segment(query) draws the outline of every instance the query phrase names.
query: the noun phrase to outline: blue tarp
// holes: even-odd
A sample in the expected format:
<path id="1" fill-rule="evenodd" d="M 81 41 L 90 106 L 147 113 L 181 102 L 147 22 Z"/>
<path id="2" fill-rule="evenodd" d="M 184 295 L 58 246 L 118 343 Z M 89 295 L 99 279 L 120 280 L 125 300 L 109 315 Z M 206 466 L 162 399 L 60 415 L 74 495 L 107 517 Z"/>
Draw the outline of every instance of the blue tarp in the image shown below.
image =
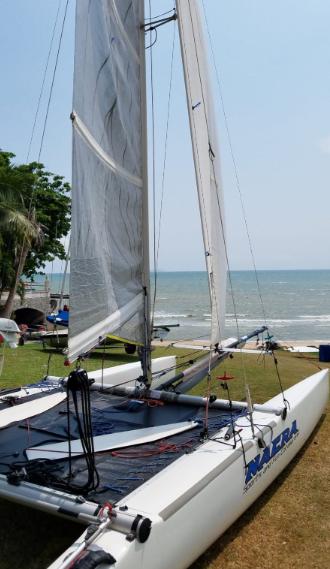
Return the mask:
<path id="1" fill-rule="evenodd" d="M 51 314 L 46 317 L 47 321 L 53 324 L 60 325 L 66 327 L 68 327 L 69 321 L 69 311 L 67 310 L 59 310 L 57 314 Z"/>

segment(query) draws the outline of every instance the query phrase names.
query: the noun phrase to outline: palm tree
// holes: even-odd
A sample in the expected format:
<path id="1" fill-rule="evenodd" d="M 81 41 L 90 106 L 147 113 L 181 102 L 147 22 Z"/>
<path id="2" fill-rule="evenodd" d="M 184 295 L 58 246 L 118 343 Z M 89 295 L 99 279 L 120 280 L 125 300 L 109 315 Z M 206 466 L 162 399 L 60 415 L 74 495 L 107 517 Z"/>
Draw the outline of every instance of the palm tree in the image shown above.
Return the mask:
<path id="1" fill-rule="evenodd" d="M 31 203 L 29 209 L 26 209 L 21 193 L 15 188 L 8 186 L 4 181 L 0 185 L 0 233 L 2 234 L 3 246 L 6 247 L 8 240 L 13 246 L 11 249 L 14 254 L 11 258 L 11 262 L 1 263 L 1 292 L 5 287 L 9 287 L 9 292 L 5 304 L 0 310 L 0 316 L 9 318 L 12 312 L 14 300 L 17 289 L 24 267 L 27 255 L 33 245 L 38 245 L 42 240 L 42 231 L 41 226 L 37 223 L 34 209 Z"/>

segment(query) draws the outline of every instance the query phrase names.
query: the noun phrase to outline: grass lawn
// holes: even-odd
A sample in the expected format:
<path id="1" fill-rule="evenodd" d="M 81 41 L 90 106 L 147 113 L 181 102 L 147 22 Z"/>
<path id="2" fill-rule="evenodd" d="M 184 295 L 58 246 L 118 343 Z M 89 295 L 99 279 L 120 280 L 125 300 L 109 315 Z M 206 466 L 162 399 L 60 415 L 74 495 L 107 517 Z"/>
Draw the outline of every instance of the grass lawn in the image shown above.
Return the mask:
<path id="1" fill-rule="evenodd" d="M 293 569 L 327 569 L 330 556 L 330 530 L 329 476 L 330 432 L 329 420 L 323 418 L 310 439 L 294 460 L 248 511 L 202 556 L 194 564 L 191 569 L 270 569 L 276 566 Z M 0 501 L 0 514 L 2 522 L 0 528 L 0 569 L 40 569 L 45 567 L 82 532 L 83 527 L 15 504 Z M 63 367 L 63 356 L 50 350 L 44 351 L 38 343 L 26 345 L 15 350 L 5 349 L 5 359 L 0 384 L 1 388 L 23 385 L 42 377 L 48 368 L 51 375 L 67 375 L 69 368 Z M 271 357 L 259 359 L 254 355 L 237 355 L 232 359 L 228 359 L 221 365 L 220 372 L 225 371 L 237 379 L 231 383 L 231 394 L 234 400 L 244 397 L 242 377 L 245 373 L 255 402 L 263 402 L 279 392 L 277 377 Z M 284 388 L 317 371 L 319 364 L 315 356 L 307 358 L 279 350 L 276 354 L 281 379 Z M 108 366 L 134 361 L 134 356 L 127 355 L 121 350 L 109 349 L 106 353 L 104 365 Z M 102 352 L 97 352 L 84 363 L 87 370 L 101 368 Z M 170 348 L 157 348 L 154 352 L 154 357 L 175 353 L 181 357 L 184 351 Z M 200 384 L 193 392 L 205 394 L 205 384 Z M 217 381 L 212 382 L 212 393 L 218 393 Z"/>

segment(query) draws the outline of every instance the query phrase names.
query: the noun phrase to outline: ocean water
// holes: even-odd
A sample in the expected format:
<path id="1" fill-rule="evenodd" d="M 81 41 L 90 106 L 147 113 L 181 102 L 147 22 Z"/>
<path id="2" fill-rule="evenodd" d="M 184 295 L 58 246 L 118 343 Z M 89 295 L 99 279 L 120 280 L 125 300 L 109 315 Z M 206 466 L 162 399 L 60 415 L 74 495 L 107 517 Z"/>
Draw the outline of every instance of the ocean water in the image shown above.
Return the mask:
<path id="1" fill-rule="evenodd" d="M 258 276 L 263 304 L 265 309 L 266 322 L 277 340 L 311 340 L 330 341 L 330 270 L 298 270 L 292 271 L 259 271 Z M 210 311 L 206 272 L 160 272 L 158 276 L 157 289 L 157 298 L 155 308 L 155 324 L 180 324 L 169 333 L 168 339 L 203 339 L 208 337 L 210 326 Z M 240 336 L 264 324 L 263 312 L 257 287 L 254 271 L 232 271 L 233 294 L 235 302 L 237 322 Z M 227 292 L 226 331 L 227 336 L 237 336 L 237 329 L 231 290 Z M 60 291 L 62 278 L 60 274 L 48 275 L 53 293 Z"/>

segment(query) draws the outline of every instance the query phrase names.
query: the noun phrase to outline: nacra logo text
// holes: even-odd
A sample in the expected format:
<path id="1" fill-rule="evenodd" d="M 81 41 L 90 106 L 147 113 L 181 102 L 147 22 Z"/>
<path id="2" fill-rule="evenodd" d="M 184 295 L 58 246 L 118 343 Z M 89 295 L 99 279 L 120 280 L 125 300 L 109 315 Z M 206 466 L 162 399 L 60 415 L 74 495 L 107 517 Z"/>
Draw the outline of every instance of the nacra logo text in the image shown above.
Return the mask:
<path id="1" fill-rule="evenodd" d="M 299 432 L 297 426 L 296 419 L 292 423 L 291 428 L 287 428 L 278 436 L 264 449 L 262 454 L 257 455 L 253 460 L 248 463 L 247 468 L 245 480 L 245 484 L 249 483 L 252 478 L 265 467 L 265 465 L 269 463 L 271 459 L 280 452 L 283 447 L 287 445 L 292 438 Z"/>

